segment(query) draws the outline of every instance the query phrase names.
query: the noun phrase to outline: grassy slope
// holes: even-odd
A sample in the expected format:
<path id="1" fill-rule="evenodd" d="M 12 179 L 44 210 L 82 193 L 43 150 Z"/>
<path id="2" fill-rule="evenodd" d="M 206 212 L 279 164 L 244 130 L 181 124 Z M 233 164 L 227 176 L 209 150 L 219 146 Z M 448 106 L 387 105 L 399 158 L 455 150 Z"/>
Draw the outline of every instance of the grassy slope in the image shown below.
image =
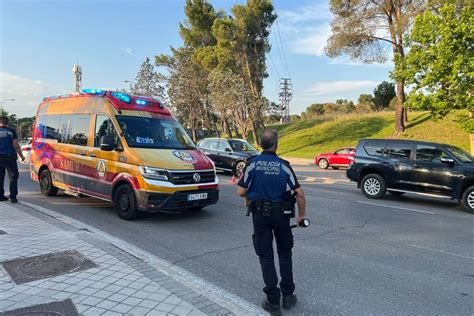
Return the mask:
<path id="1" fill-rule="evenodd" d="M 342 146 L 355 146 L 360 138 L 392 138 L 394 126 L 394 112 L 385 112 L 362 115 L 348 115 L 344 117 L 319 119 L 297 122 L 285 125 L 275 125 L 271 127 L 276 129 L 280 132 L 279 154 L 286 157 L 313 158 L 318 153 L 332 151 Z M 433 121 L 428 113 L 418 113 L 410 112 L 407 131 L 399 138 L 422 140 L 453 144 L 469 151 L 469 136 L 467 132 L 462 131 L 457 123 L 453 121 L 458 113 L 454 113 L 441 120 Z"/>

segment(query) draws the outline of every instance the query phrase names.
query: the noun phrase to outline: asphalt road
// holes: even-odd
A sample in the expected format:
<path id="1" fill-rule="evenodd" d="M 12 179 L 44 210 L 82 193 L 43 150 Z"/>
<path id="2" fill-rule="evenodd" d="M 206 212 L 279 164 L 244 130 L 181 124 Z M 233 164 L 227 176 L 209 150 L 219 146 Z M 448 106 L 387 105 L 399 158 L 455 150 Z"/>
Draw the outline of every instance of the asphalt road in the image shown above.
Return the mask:
<path id="1" fill-rule="evenodd" d="M 388 196 L 382 200 L 367 200 L 353 184 L 333 181 L 321 183 L 316 180 L 321 177 L 344 180 L 344 171 L 317 171 L 308 165 L 296 168 L 307 195 L 308 215 L 313 224 L 308 228 L 295 230 L 294 271 L 299 303 L 296 308 L 285 315 L 346 314 L 382 314 L 465 315 L 474 313 L 474 216 L 463 211 L 462 207 L 453 202 L 426 199 L 411 196 L 401 197 Z M 88 198 L 78 198 L 62 195 L 47 198 L 40 195 L 37 183 L 29 181 L 27 168 L 21 168 L 19 199 L 42 206 L 84 222 L 146 250 L 256 304 L 261 304 L 263 284 L 257 258 L 254 253 L 251 238 L 251 220 L 246 217 L 242 199 L 235 196 L 235 186 L 228 183 L 230 177 L 221 174 L 220 202 L 199 212 L 174 215 L 146 214 L 135 221 L 129 222 L 118 219 L 110 203 Z"/>

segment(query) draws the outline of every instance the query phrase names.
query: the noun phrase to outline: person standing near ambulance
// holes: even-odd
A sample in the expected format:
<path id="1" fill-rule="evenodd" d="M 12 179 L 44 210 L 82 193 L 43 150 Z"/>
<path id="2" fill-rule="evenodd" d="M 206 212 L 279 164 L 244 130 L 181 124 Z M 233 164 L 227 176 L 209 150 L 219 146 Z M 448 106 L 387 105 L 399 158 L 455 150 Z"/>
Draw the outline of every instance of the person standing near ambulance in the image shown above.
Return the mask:
<path id="1" fill-rule="evenodd" d="M 259 258 L 265 286 L 263 290 L 267 297 L 262 303 L 262 307 L 273 315 L 280 315 L 280 299 L 282 295 L 282 306 L 288 310 L 296 304 L 295 285 L 293 281 L 292 260 L 293 237 L 290 225 L 290 217 L 294 216 L 295 193 L 298 206 L 297 224 L 301 227 L 301 222 L 305 216 L 305 199 L 304 192 L 299 183 L 293 170 L 288 162 L 277 156 L 278 134 L 273 130 L 265 130 L 262 135 L 261 140 L 262 153 L 250 160 L 238 183 L 237 195 L 247 198 L 248 214 L 252 213 L 254 233 L 253 240 L 255 251 Z M 275 237 L 280 268 L 281 281 L 278 288 L 278 278 L 274 264 L 273 237 Z"/>
<path id="2" fill-rule="evenodd" d="M 0 180 L 1 184 L 0 189 L 0 201 L 5 201 L 9 199 L 4 194 L 4 181 L 5 173 L 8 172 L 10 183 L 10 193 L 9 198 L 12 203 L 17 203 L 18 186 L 17 182 L 19 175 L 17 160 L 17 154 L 23 162 L 25 158 L 22 153 L 17 137 L 16 132 L 8 127 L 9 119 L 4 116 L 0 118 Z"/>

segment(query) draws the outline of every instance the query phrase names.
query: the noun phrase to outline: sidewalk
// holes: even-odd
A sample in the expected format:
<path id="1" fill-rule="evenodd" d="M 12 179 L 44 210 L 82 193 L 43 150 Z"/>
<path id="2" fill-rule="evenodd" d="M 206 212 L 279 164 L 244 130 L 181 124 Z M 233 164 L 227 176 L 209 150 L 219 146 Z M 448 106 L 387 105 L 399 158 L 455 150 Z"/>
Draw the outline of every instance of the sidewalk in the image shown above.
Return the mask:
<path id="1" fill-rule="evenodd" d="M 246 315 L 263 314 L 263 310 L 193 276 L 150 254 L 144 252 L 114 238 L 97 231 L 86 225 L 39 207 L 31 208 L 31 205 L 14 205 L 3 201 L 0 205 L 0 315 L 18 315 L 42 312 L 49 315 L 46 311 L 68 315 L 216 315 Z"/>

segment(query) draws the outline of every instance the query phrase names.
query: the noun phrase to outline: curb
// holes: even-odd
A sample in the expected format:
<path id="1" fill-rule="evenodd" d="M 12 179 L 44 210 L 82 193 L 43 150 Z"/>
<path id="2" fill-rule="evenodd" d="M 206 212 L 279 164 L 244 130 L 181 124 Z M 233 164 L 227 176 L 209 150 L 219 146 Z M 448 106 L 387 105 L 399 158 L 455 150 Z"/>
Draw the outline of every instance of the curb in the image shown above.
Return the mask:
<path id="1" fill-rule="evenodd" d="M 176 265 L 153 254 L 139 248 L 129 243 L 82 222 L 31 203 L 21 201 L 19 204 L 23 205 L 43 214 L 74 227 L 82 231 L 86 230 L 106 240 L 115 246 L 147 263 L 156 269 L 195 291 L 227 309 L 237 315 L 268 315 L 265 311 L 256 305 L 211 283 Z"/>

